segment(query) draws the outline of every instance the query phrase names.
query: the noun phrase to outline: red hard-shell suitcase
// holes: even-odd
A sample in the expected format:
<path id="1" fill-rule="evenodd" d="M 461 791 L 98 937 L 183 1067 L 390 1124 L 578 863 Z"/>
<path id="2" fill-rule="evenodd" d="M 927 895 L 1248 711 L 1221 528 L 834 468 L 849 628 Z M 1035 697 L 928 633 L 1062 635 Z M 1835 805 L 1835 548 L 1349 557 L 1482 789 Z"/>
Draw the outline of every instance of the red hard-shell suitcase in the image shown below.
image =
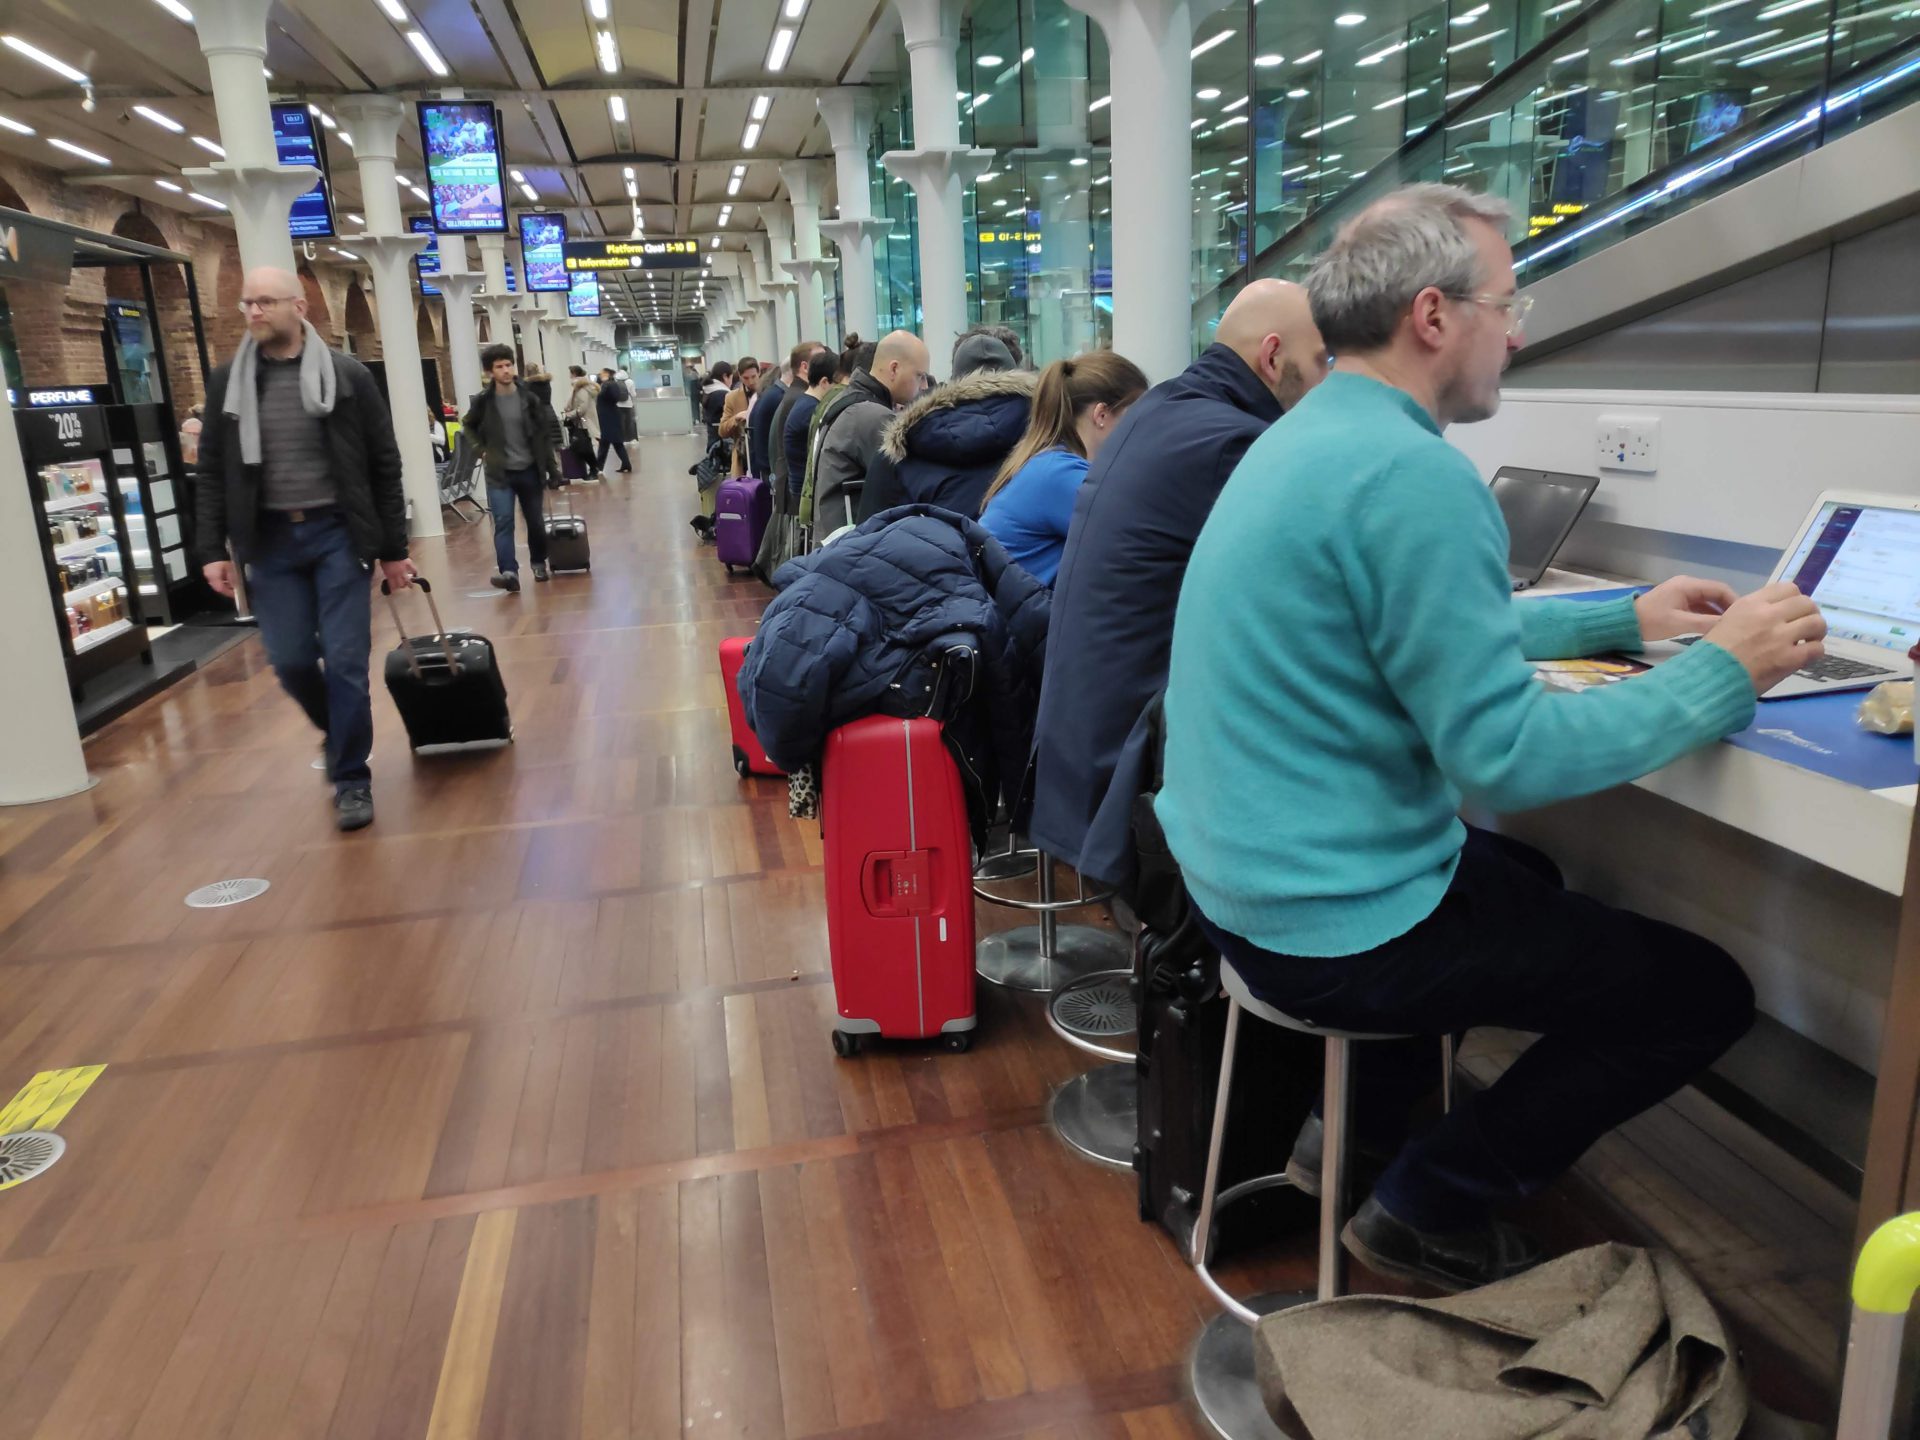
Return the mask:
<path id="1" fill-rule="evenodd" d="M 738 690 L 737 679 L 744 661 L 749 641 L 747 637 L 734 637 L 720 641 L 719 657 L 729 716 L 734 767 L 743 778 L 753 775 L 782 776 L 786 773 L 771 761 L 747 722 L 744 706 Z"/>
<path id="2" fill-rule="evenodd" d="M 839 727 L 827 737 L 822 769 L 821 798 L 830 957 L 838 1014 L 832 1040 L 837 1055 L 851 1055 L 866 1036 L 943 1039 L 950 1050 L 968 1049 L 976 1021 L 974 999 L 975 938 L 971 838 L 961 776 L 935 720 L 870 717 Z"/>

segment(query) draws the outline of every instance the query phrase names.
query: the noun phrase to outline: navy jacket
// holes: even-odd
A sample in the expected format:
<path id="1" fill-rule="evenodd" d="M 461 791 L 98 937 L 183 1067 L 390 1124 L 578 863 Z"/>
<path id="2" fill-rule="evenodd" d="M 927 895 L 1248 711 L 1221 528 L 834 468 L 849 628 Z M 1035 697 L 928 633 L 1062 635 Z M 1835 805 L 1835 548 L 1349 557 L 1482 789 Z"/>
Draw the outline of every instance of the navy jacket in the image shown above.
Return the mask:
<path id="1" fill-rule="evenodd" d="M 786 395 L 786 388 L 775 380 L 764 386 L 757 395 L 747 422 L 748 440 L 748 467 L 746 473 L 763 478 L 769 478 L 773 475 L 772 454 L 769 444 L 772 423 L 776 410 Z"/>
<path id="2" fill-rule="evenodd" d="M 1148 781 L 1149 751 L 1143 718 L 1150 701 L 1167 683 L 1176 603 L 1194 542 L 1230 474 L 1253 443 L 1282 412 L 1277 400 L 1232 349 L 1214 343 L 1180 375 L 1154 388 L 1128 410 L 1081 486 L 1054 592 L 1046 675 L 1037 724 L 1035 789 L 1030 831 L 1033 843 L 1093 879 L 1125 885 L 1133 880 L 1132 802 Z"/>
<path id="3" fill-rule="evenodd" d="M 1027 427 L 1037 376 L 1025 371 L 978 372 L 929 391 L 892 421 L 883 435 L 880 452 L 870 464 L 856 517 L 862 522 L 881 511 L 911 503 L 936 505 L 974 519 L 979 516 L 986 489 Z"/>
<path id="4" fill-rule="evenodd" d="M 773 577 L 778 594 L 766 609 L 736 681 L 749 723 L 775 763 L 790 771 L 817 759 L 830 729 L 871 714 L 924 714 L 931 678 L 928 645 L 948 632 L 969 631 L 980 640 L 986 728 L 968 757 L 978 776 L 1023 774 L 1030 748 L 1046 642 L 1049 596 L 978 523 L 932 506 L 911 506 L 884 513 L 818 551 L 786 563 Z"/>

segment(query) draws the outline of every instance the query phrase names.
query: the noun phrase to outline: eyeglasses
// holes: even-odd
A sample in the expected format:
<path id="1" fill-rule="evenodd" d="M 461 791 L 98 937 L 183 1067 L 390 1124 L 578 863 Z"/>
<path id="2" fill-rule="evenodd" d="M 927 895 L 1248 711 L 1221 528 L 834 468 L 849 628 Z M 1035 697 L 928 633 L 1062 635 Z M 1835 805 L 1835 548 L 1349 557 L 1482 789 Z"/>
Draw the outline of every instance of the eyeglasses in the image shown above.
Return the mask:
<path id="1" fill-rule="evenodd" d="M 1514 295 L 1501 296 L 1481 294 L 1453 294 L 1448 297 L 1464 302 L 1484 305 L 1506 311 L 1506 332 L 1509 338 L 1519 334 L 1534 303 L 1534 297 Z"/>
<path id="2" fill-rule="evenodd" d="M 280 305 L 293 303 L 297 297 L 242 297 L 238 303 L 239 310 L 244 314 L 254 310 L 265 311 Z"/>

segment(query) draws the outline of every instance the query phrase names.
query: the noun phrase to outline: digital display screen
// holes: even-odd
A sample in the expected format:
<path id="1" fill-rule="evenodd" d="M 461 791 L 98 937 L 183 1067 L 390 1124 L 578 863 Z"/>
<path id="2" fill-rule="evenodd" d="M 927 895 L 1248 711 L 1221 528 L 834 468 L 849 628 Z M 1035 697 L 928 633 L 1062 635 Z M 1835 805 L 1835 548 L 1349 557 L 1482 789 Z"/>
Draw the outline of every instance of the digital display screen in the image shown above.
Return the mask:
<path id="1" fill-rule="evenodd" d="M 496 112 L 490 103 L 470 101 L 418 101 L 423 154 L 426 158 L 434 228 L 445 233 L 506 232 L 506 205 Z"/>
<path id="2" fill-rule="evenodd" d="M 289 220 L 290 235 L 296 239 L 333 237 L 336 233 L 330 200 L 329 176 L 324 140 L 305 104 L 274 104 L 271 108 L 277 158 L 284 165 L 313 165 L 321 171 L 321 177 L 312 188 L 293 201 Z"/>
<path id="3" fill-rule="evenodd" d="M 517 217 L 529 292 L 563 293 L 571 289 L 563 250 L 567 240 L 567 225 L 563 215 L 549 213 L 522 213 Z"/>
<path id="4" fill-rule="evenodd" d="M 1781 573 L 1820 604 L 1832 636 L 1905 652 L 1920 635 L 1920 511 L 1828 503 L 1810 527 Z"/>
<path id="5" fill-rule="evenodd" d="M 573 275 L 568 295 L 568 314 L 572 317 L 597 317 L 600 313 L 600 297 L 598 279 L 589 272 Z"/>
<path id="6" fill-rule="evenodd" d="M 622 236 L 566 241 L 563 248 L 566 270 L 576 273 L 586 272 L 699 268 L 703 264 L 698 240 L 649 240 Z"/>
<path id="7" fill-rule="evenodd" d="M 505 274 L 506 286 L 508 293 L 517 293 L 517 279 L 514 264 L 508 259 L 505 263 Z"/>
<path id="8" fill-rule="evenodd" d="M 422 296 L 435 296 L 441 293 L 439 287 L 428 280 L 427 276 L 439 273 L 440 263 L 434 221 L 426 216 L 416 216 L 409 219 L 407 228 L 414 233 L 426 234 L 430 241 L 416 256 L 415 264 Z"/>

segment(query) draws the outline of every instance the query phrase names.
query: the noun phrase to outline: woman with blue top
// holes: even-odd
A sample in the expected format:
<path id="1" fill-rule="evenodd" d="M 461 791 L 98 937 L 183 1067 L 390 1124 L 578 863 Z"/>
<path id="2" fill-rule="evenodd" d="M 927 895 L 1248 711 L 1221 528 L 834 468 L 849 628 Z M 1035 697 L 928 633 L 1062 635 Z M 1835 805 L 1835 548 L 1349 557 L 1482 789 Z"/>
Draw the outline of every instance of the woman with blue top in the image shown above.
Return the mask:
<path id="1" fill-rule="evenodd" d="M 980 523 L 1006 547 L 1011 558 L 1042 583 L 1051 587 L 1059 569 L 1079 487 L 1088 474 L 1090 464 L 1124 412 L 1149 386 L 1140 368 L 1108 349 L 1049 364 L 1037 380 L 1028 428 L 1002 465 L 984 497 Z"/>

